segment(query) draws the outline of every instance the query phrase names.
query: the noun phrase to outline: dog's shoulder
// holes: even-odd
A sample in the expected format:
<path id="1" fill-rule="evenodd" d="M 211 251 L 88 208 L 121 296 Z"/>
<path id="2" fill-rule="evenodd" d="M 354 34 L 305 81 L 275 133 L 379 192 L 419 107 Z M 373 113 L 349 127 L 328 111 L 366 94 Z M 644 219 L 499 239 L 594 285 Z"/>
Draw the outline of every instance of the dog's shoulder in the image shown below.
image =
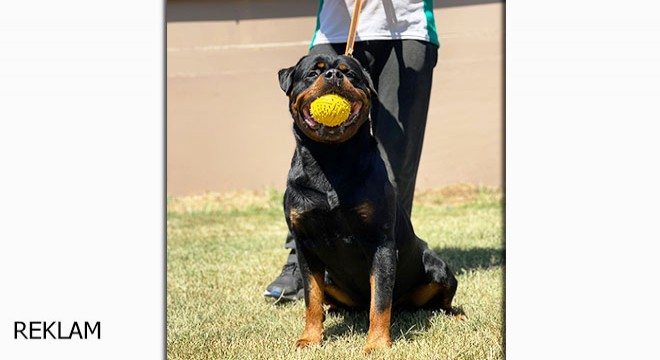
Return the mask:
<path id="1" fill-rule="evenodd" d="M 319 154 L 318 149 L 312 149 L 302 144 L 297 144 L 287 179 L 287 187 L 285 195 L 285 209 L 288 213 L 292 208 L 301 213 L 310 213 L 311 209 L 316 212 L 328 215 L 336 209 L 346 215 L 354 213 L 362 217 L 374 211 L 365 211 L 374 207 L 379 214 L 395 202 L 393 188 L 389 180 L 386 169 L 378 150 L 376 143 L 370 140 L 364 146 L 347 143 L 344 151 L 336 149 L 332 156 L 325 157 Z M 319 152 L 328 155 L 330 152 Z"/>
<path id="2" fill-rule="evenodd" d="M 339 197 L 335 188 L 326 175 L 325 171 L 318 159 L 314 155 L 309 147 L 297 141 L 295 150 L 287 178 L 287 186 L 285 196 L 285 208 L 295 208 L 301 211 L 319 210 L 324 212 L 328 212 L 336 209 L 340 206 Z"/>

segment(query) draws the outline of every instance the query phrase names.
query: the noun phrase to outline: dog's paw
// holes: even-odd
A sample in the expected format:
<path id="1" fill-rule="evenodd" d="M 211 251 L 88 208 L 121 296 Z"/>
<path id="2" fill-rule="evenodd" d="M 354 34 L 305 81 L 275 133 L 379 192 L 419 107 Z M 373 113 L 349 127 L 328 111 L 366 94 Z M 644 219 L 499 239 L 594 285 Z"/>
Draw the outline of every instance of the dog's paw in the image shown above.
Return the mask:
<path id="1" fill-rule="evenodd" d="M 367 339 L 367 342 L 364 349 L 365 353 L 369 354 L 370 353 L 374 350 L 386 348 L 390 348 L 392 346 L 391 339 L 387 337 L 382 336 L 374 339 Z"/>
<path id="2" fill-rule="evenodd" d="M 320 337 L 302 337 L 297 340 L 294 346 L 298 349 L 303 349 L 320 343 L 322 337 L 318 336 Z"/>
<path id="3" fill-rule="evenodd" d="M 468 321 L 468 317 L 464 314 L 455 314 L 457 315 L 452 315 L 452 318 L 455 320 L 464 322 Z"/>
<path id="4" fill-rule="evenodd" d="M 449 308 L 444 310 L 447 315 L 451 316 L 452 319 L 460 321 L 467 321 L 468 319 L 467 315 L 465 313 L 462 309 L 458 309 L 453 307 L 449 307 Z"/>

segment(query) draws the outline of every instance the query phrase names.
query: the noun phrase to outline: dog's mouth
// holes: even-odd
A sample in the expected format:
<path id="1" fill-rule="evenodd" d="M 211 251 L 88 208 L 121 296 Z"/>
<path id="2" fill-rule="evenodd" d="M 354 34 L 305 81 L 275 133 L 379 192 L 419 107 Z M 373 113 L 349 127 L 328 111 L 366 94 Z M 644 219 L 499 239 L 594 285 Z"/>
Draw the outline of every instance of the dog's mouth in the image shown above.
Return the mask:
<path id="1" fill-rule="evenodd" d="M 358 101 L 351 102 L 351 110 L 347 119 L 339 124 L 334 126 L 328 126 L 316 121 L 310 113 L 310 105 L 314 98 L 302 107 L 302 117 L 306 126 L 322 135 L 341 136 L 346 130 L 348 128 L 357 123 L 361 110 L 363 106 L 362 102 Z"/>

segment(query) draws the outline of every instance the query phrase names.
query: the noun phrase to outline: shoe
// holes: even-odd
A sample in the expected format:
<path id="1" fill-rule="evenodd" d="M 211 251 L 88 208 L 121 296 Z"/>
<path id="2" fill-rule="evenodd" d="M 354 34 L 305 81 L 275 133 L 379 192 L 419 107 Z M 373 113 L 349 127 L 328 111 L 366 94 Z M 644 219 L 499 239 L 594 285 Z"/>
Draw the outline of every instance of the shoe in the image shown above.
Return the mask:
<path id="1" fill-rule="evenodd" d="M 299 271 L 297 262 L 288 262 L 283 268 L 281 273 L 267 288 L 263 295 L 266 297 L 270 297 L 279 300 L 284 300 L 293 301 L 298 300 L 304 297 L 304 293 L 301 273 Z"/>

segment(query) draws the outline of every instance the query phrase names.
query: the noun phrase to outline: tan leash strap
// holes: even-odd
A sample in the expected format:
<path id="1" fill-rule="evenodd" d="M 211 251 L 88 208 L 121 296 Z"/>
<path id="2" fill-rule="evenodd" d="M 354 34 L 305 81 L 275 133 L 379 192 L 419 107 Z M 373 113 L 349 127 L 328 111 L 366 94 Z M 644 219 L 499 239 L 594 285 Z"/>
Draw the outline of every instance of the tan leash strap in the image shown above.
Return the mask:
<path id="1" fill-rule="evenodd" d="M 354 48 L 354 44 L 356 36 L 357 31 L 358 21 L 362 5 L 362 0 L 356 0 L 354 10 L 351 21 L 346 47 L 345 55 L 352 56 Z"/>

